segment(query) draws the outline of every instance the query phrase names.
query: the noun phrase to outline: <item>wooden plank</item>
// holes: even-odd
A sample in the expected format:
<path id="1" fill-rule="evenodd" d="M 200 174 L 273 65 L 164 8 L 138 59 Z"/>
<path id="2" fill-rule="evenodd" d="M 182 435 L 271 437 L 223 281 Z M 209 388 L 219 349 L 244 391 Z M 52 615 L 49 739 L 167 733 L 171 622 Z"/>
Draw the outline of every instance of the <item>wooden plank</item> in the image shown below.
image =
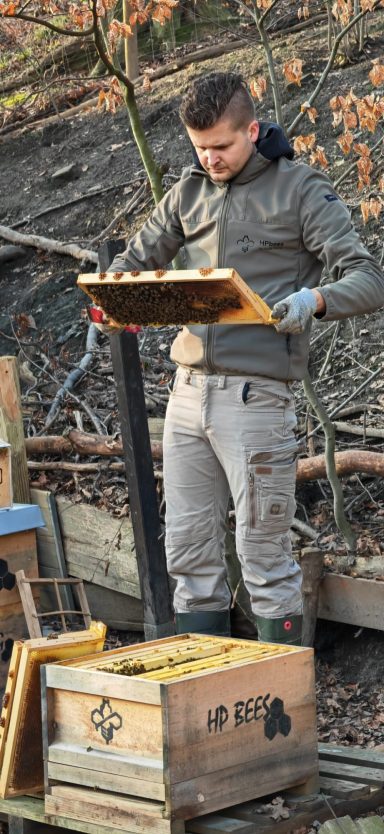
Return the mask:
<path id="1" fill-rule="evenodd" d="M 384 631 L 384 583 L 371 580 L 350 577 L 331 573 L 326 573 L 320 583 L 318 617 L 325 619 Z"/>
<path id="2" fill-rule="evenodd" d="M 99 672 L 91 674 L 84 670 L 71 666 L 69 671 L 64 664 L 51 664 L 47 670 L 47 683 L 49 687 L 80 693 L 87 693 L 104 697 L 121 698 L 146 704 L 159 705 L 161 702 L 159 686 L 156 682 L 148 681 L 138 681 L 133 678 L 119 676 L 118 679 L 108 673 Z"/>
<path id="3" fill-rule="evenodd" d="M 7 681 L 4 695 L 2 699 L 2 703 L 0 729 L 0 772 L 2 766 L 6 741 L 8 734 L 11 712 L 11 708 L 14 697 L 18 670 L 20 661 L 22 645 L 22 641 L 15 641 L 13 645 L 11 658 L 9 666 Z"/>
<path id="4" fill-rule="evenodd" d="M 31 586 L 23 581 L 25 578 L 25 572 L 21 570 L 16 571 L 17 586 L 23 607 L 24 613 L 28 628 L 30 638 L 40 638 L 42 634 L 40 623 L 37 615 L 35 603 L 32 593 Z"/>
<path id="5" fill-rule="evenodd" d="M 24 438 L 24 433 L 17 360 L 16 356 L 1 356 L 0 361 L 0 437 L 11 445 L 13 500 L 18 503 L 30 503 L 29 486 L 29 478 Z"/>
<path id="6" fill-rule="evenodd" d="M 62 535 L 68 574 L 140 599 L 140 590 L 132 526 L 128 519 L 115 519 L 109 514 L 89 505 L 76 505 L 62 497 L 57 498 L 57 507 Z"/>
<path id="7" fill-rule="evenodd" d="M 144 780 L 163 785 L 163 766 L 161 760 L 141 756 L 135 757 L 131 755 L 127 757 L 119 754 L 118 759 L 115 754 L 107 749 L 99 750 L 89 747 L 85 751 L 77 745 L 71 745 L 62 743 L 52 742 L 49 746 L 49 753 L 47 750 L 47 757 L 51 763 L 59 763 L 81 767 L 96 771 L 103 769 L 104 773 L 113 775 L 117 774 L 133 780 Z"/>
<path id="8" fill-rule="evenodd" d="M 102 620 L 107 625 L 111 628 L 125 631 L 126 630 L 143 632 L 143 606 L 141 600 L 133 596 L 88 582 L 84 582 L 84 585 L 89 606 L 93 618 Z"/>
<path id="9" fill-rule="evenodd" d="M 52 492 L 34 488 L 31 491 L 31 500 L 40 507 L 46 527 L 38 528 L 36 532 L 39 569 L 39 575 L 44 578 L 64 578 L 68 577 L 55 497 Z M 43 610 L 53 610 L 54 594 L 48 588 L 41 588 L 41 606 Z M 75 608 L 71 587 L 63 586 L 61 593 L 65 609 L 71 609 Z"/>
<path id="10" fill-rule="evenodd" d="M 153 783 L 144 779 L 126 777 L 120 772 L 108 773 L 104 767 L 103 755 L 101 754 L 99 763 L 100 769 L 96 770 L 72 764 L 65 764 L 48 761 L 47 766 L 47 773 L 49 781 L 65 782 L 79 786 L 89 787 L 121 794 L 150 798 L 165 802 L 165 784 Z M 139 770 L 139 764 L 136 769 Z"/>
<path id="11" fill-rule="evenodd" d="M 4 441 L 0 439 L 0 508 L 8 508 L 12 506 L 13 500 L 12 485 L 11 446 Z"/>
<path id="12" fill-rule="evenodd" d="M 100 752 L 108 747 L 108 753 L 113 752 L 116 756 L 154 758 L 162 762 L 163 752 L 162 719 L 160 706 L 121 699 L 114 694 L 102 699 L 99 694 L 93 695 L 55 689 L 54 698 L 54 719 L 55 729 L 53 743 L 76 745 L 82 748 L 84 752 L 90 747 Z"/>
<path id="13" fill-rule="evenodd" d="M 352 798 L 357 798 L 368 795 L 370 792 L 370 788 L 368 785 L 361 783 L 356 783 L 344 780 L 325 777 L 320 777 L 320 789 L 322 793 L 331 796 L 345 799 Z"/>
<path id="14" fill-rule="evenodd" d="M 363 782 L 368 785 L 373 785 L 380 788 L 384 787 L 384 769 L 362 766 L 360 763 L 356 765 L 320 760 L 319 768 L 321 776 L 344 779 L 360 783 Z"/>
<path id="15" fill-rule="evenodd" d="M 321 761 L 327 761 L 342 762 L 348 764 L 362 764 L 366 766 L 372 765 L 377 768 L 384 768 L 384 751 L 381 752 L 376 749 L 364 749 L 353 747 L 346 747 L 324 743 L 320 743 L 318 747 Z"/>
<path id="16" fill-rule="evenodd" d="M 187 820 L 199 815 L 223 809 L 223 796 L 230 806 L 234 804 L 240 796 L 246 801 L 255 797 L 279 793 L 295 785 L 305 785 L 306 781 L 317 774 L 317 764 L 312 747 L 305 743 L 300 749 L 300 754 L 287 751 L 282 759 L 281 752 L 276 754 L 272 752 L 267 756 L 247 761 L 185 781 L 171 785 L 169 789 L 169 802 L 175 816 Z M 236 816 L 231 806 L 229 816 Z M 300 755 L 300 763 L 296 762 Z"/>
<path id="17" fill-rule="evenodd" d="M 16 817 L 34 821 L 44 824 L 44 829 L 41 826 L 41 834 L 46 830 L 45 825 L 50 824 L 55 825 L 64 830 L 84 832 L 82 834 L 121 834 L 121 830 L 114 827 L 91 823 L 54 815 L 46 815 L 44 808 L 44 799 L 29 797 L 15 797 L 15 798 L 4 800 L 0 799 L 0 810 L 11 818 Z"/>
<path id="18" fill-rule="evenodd" d="M 164 807 L 162 803 L 142 802 L 129 798 L 124 799 L 119 796 L 98 792 L 88 791 L 70 786 L 53 786 L 50 793 L 45 796 L 45 812 L 68 816 L 72 819 L 82 819 L 90 822 L 113 825 L 132 834 L 147 834 L 148 830 L 155 829 L 157 834 L 184 834 L 184 823 L 174 823 L 162 816 Z"/>

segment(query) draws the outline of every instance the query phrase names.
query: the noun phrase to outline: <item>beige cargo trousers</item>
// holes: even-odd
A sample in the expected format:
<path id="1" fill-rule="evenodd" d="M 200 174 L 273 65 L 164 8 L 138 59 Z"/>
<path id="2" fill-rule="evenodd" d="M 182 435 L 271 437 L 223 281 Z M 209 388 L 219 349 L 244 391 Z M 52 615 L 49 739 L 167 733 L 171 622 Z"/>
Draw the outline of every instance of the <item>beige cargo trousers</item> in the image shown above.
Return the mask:
<path id="1" fill-rule="evenodd" d="M 292 556 L 289 532 L 296 506 L 295 487 L 297 443 L 295 437 L 296 420 L 292 393 L 287 383 L 257 376 L 208 375 L 178 368 L 166 415 L 164 434 L 164 481 L 166 504 L 166 552 L 169 575 L 176 581 L 174 604 L 175 612 L 226 611 L 230 607 L 231 595 L 226 579 L 224 556 L 227 512 L 230 492 L 233 498 L 236 516 L 236 545 L 245 582 L 255 615 L 272 618 L 301 613 L 301 571 Z"/>

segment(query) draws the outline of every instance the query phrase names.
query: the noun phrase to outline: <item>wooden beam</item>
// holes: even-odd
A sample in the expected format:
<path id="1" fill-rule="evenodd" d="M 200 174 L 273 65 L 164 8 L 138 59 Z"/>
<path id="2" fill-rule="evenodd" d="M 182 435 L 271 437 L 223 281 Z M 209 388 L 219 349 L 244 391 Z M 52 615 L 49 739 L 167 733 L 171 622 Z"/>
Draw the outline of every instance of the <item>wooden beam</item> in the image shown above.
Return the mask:
<path id="1" fill-rule="evenodd" d="M 165 552 L 159 517 L 142 377 L 142 372 L 136 334 L 125 332 L 119 335 L 113 335 L 110 340 L 112 360 L 117 390 L 125 463 L 136 554 L 144 613 L 144 632 L 147 640 L 169 635 L 174 632 L 173 616 L 166 565 Z M 107 270 L 114 256 L 121 248 L 121 242 L 114 241 L 102 245 L 99 252 L 100 270 Z"/>
<path id="2" fill-rule="evenodd" d="M 355 625 L 384 631 L 384 582 L 367 579 L 350 577 L 332 573 L 326 573 L 320 583 L 318 618 Z"/>
<path id="3" fill-rule="evenodd" d="M 2 356 L 0 360 L 0 437 L 11 445 L 13 495 L 14 502 L 24 504 L 30 503 L 29 484 L 29 479 L 25 447 L 17 360 L 15 356 Z"/>

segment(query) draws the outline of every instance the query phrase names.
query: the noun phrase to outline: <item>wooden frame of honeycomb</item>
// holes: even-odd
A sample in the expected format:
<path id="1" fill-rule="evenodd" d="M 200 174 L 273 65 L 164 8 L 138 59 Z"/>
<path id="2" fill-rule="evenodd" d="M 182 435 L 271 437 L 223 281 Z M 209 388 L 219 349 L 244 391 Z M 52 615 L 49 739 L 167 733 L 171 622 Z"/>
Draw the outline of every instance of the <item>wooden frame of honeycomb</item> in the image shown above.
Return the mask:
<path id="1" fill-rule="evenodd" d="M 132 324 L 143 325 L 178 325 L 220 323 L 220 324 L 241 323 L 274 324 L 270 308 L 257 294 L 253 292 L 234 269 L 205 269 L 188 270 L 162 270 L 138 272 L 104 273 L 81 274 L 78 279 L 78 284 L 104 312 L 112 325 L 125 326 Z"/>

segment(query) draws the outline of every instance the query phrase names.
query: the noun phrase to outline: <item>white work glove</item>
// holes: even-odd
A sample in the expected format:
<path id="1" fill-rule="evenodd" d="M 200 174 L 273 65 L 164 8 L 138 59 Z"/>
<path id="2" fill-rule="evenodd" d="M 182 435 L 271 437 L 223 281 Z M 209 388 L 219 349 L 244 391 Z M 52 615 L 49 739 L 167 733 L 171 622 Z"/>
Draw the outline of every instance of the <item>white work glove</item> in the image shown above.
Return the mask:
<path id="1" fill-rule="evenodd" d="M 317 306 L 316 298 L 313 292 L 307 288 L 302 288 L 301 290 L 290 295 L 275 304 L 271 313 L 271 317 L 279 320 L 274 326 L 279 333 L 284 333 L 299 334 L 304 331 L 312 315 L 316 312 Z"/>

